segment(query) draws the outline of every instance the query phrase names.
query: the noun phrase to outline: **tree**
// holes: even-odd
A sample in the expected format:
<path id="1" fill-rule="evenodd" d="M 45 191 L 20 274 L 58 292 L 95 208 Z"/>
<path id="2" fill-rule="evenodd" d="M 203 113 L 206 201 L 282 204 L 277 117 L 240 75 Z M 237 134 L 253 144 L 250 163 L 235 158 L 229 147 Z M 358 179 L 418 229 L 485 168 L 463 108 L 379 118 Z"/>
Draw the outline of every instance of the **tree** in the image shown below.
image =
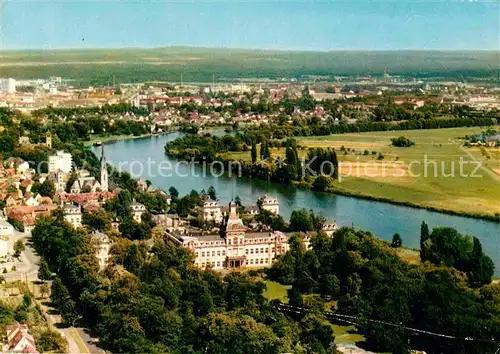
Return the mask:
<path id="1" fill-rule="evenodd" d="M 71 188 L 78 177 L 76 173 L 74 172 L 72 172 L 69 177 L 65 187 L 65 190 L 68 194 L 71 190 Z"/>
<path id="2" fill-rule="evenodd" d="M 251 156 L 252 164 L 255 164 L 257 160 L 257 148 L 255 142 L 252 142 L 251 152 Z"/>
<path id="3" fill-rule="evenodd" d="M 314 226 L 313 221 L 309 212 L 304 209 L 299 210 L 294 210 L 291 215 L 290 220 L 290 225 L 289 227 L 291 231 L 300 231 L 304 232 L 309 231 L 314 231 Z"/>
<path id="4" fill-rule="evenodd" d="M 177 189 L 173 186 L 172 185 L 169 189 L 169 193 L 172 198 L 177 198 L 179 197 L 179 193 Z"/>
<path id="5" fill-rule="evenodd" d="M 55 307 L 60 309 L 63 304 L 70 298 L 68 290 L 59 277 L 55 277 L 55 278 L 52 283 L 51 290 L 51 301 L 52 303 Z"/>
<path id="6" fill-rule="evenodd" d="M 46 261 L 42 260 L 40 263 L 38 271 L 38 278 L 41 280 L 50 280 L 52 277 L 52 273 L 49 268 L 49 266 Z"/>
<path id="7" fill-rule="evenodd" d="M 217 196 L 215 188 L 212 186 L 210 186 L 207 192 L 208 196 L 213 200 L 217 200 Z"/>
<path id="8" fill-rule="evenodd" d="M 292 306 L 301 307 L 303 307 L 304 304 L 302 295 L 299 290 L 294 287 L 291 287 L 293 288 L 287 290 L 288 304 Z"/>
<path id="9" fill-rule="evenodd" d="M 36 339 L 36 345 L 37 349 L 41 352 L 56 352 L 63 353 L 67 352 L 67 343 L 60 333 L 54 330 L 48 329 L 40 333 Z"/>
<path id="10" fill-rule="evenodd" d="M 239 196 L 237 195 L 234 200 L 235 204 L 240 207 L 242 206 L 242 202 Z"/>
<path id="11" fill-rule="evenodd" d="M 24 226 L 22 222 L 16 219 L 14 219 L 10 217 L 8 217 L 7 220 L 7 222 L 11 224 L 17 231 L 24 232 Z"/>
<path id="12" fill-rule="evenodd" d="M 17 240 L 14 244 L 13 248 L 14 252 L 14 257 L 19 257 L 22 251 L 23 252 L 25 250 L 25 246 L 23 241 L 21 240 Z"/>
<path id="13" fill-rule="evenodd" d="M 468 274 L 469 279 L 469 283 L 471 287 L 478 288 L 484 285 L 491 283 L 491 280 L 494 273 L 494 264 L 490 257 L 485 255 L 482 250 L 482 246 L 479 240 L 475 236 L 473 239 L 473 248 L 470 255 L 469 260 L 470 265 L 469 266 L 470 270 Z"/>
<path id="14" fill-rule="evenodd" d="M 332 327 L 328 321 L 314 314 L 307 314 L 300 323 L 303 329 L 302 338 L 303 342 L 307 343 L 312 352 L 317 353 L 325 353 L 328 349 L 335 353 L 336 351 L 333 343 L 335 339 Z"/>
<path id="15" fill-rule="evenodd" d="M 428 225 L 423 220 L 422 222 L 420 232 L 420 252 L 421 260 L 423 261 L 427 258 L 426 254 L 426 250 L 428 246 L 428 242 L 430 234 Z"/>
<path id="16" fill-rule="evenodd" d="M 71 299 L 67 299 L 60 307 L 60 312 L 62 319 L 65 324 L 73 326 L 75 322 L 79 317 L 76 311 L 76 305 L 75 301 Z"/>
<path id="17" fill-rule="evenodd" d="M 392 240 L 391 247 L 396 248 L 398 248 L 402 246 L 402 240 L 401 236 L 397 233 L 396 232 L 393 236 Z"/>
<path id="18" fill-rule="evenodd" d="M 261 143 L 260 150 L 260 154 L 261 160 L 267 160 L 271 158 L 268 142 L 266 141 L 262 141 Z"/>
<path id="19" fill-rule="evenodd" d="M 43 299 L 44 298 L 49 294 L 49 287 L 47 283 L 42 283 L 40 286 L 40 293 Z"/>
<path id="20" fill-rule="evenodd" d="M 403 136 L 400 137 L 391 139 L 392 145 L 398 147 L 410 147 L 414 145 L 415 145 L 415 143 L 409 139 Z"/>
<path id="21" fill-rule="evenodd" d="M 52 198 L 54 195 L 56 190 L 55 187 L 54 182 L 48 179 L 47 179 L 39 186 L 38 191 L 38 192 L 41 196 L 48 197 Z"/>

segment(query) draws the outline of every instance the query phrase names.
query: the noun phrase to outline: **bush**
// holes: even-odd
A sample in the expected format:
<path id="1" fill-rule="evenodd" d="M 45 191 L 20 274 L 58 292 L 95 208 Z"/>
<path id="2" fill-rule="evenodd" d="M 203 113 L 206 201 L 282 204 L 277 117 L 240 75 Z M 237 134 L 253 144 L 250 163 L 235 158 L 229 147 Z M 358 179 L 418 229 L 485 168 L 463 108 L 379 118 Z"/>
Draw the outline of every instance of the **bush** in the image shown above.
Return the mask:
<path id="1" fill-rule="evenodd" d="M 402 136 L 400 137 L 391 139 L 392 145 L 398 147 L 409 147 L 415 145 L 415 143 L 407 138 Z"/>

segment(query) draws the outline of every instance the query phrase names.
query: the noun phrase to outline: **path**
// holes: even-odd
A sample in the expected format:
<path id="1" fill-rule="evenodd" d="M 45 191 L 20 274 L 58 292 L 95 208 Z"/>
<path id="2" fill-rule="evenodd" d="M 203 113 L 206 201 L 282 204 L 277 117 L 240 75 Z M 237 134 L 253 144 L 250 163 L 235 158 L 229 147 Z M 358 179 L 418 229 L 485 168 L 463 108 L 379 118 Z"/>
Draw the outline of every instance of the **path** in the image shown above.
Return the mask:
<path id="1" fill-rule="evenodd" d="M 460 144 L 459 146 L 461 150 L 467 154 L 472 160 L 478 164 L 479 164 L 480 168 L 486 172 L 488 174 L 495 180 L 497 180 L 499 177 L 495 172 L 491 170 L 486 166 L 479 160 L 469 151 L 465 148 L 463 144 Z M 451 139 L 450 139 L 451 141 L 455 142 L 457 142 Z"/>

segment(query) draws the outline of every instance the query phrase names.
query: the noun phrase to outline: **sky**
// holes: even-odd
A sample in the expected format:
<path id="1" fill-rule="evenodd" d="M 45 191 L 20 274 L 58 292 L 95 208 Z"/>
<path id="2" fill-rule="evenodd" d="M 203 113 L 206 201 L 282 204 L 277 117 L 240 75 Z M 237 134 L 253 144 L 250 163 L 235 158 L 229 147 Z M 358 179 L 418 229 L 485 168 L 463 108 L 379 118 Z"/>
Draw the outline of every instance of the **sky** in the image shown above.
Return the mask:
<path id="1" fill-rule="evenodd" d="M 138 47 L 193 46 L 295 50 L 386 50 L 409 49 L 477 49 L 500 50 L 499 35 L 500 1 L 405 0 L 397 1 L 364 0 L 324 1 L 302 0 L 288 1 L 277 0 L 271 1 L 211 1 L 205 0 L 193 1 L 109 0 L 105 1 L 37 0 L 1 0 L 1 11 L 0 50 L 19 49 L 104 48 Z"/>

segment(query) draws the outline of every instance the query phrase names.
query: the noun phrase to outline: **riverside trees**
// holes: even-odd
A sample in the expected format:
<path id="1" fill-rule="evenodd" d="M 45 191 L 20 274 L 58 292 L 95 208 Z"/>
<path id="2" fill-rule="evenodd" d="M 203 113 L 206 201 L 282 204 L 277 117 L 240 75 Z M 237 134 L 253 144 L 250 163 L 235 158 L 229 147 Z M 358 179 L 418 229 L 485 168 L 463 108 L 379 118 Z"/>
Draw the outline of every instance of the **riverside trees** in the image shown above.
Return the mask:
<path id="1" fill-rule="evenodd" d="M 326 299 L 336 299 L 338 312 L 371 320 L 387 321 L 397 326 L 389 326 L 367 322 L 362 325 L 369 346 L 378 351 L 409 352 L 408 340 L 412 346 L 429 352 L 456 353 L 484 353 L 496 349 L 493 341 L 500 341 L 500 297 L 492 294 L 500 293 L 499 284 L 483 285 L 489 281 L 478 269 L 484 269 L 484 264 L 488 263 L 481 251 L 479 242 L 475 240 L 464 249 L 469 251 L 467 258 L 483 266 L 470 266 L 468 273 L 469 283 L 463 281 L 465 275 L 452 267 L 442 266 L 437 267 L 431 264 L 411 265 L 404 262 L 396 255 L 388 243 L 373 237 L 370 233 L 349 228 L 342 228 L 334 233 L 332 238 L 319 234 L 311 239 L 311 249 L 306 250 L 300 244 L 302 239 L 298 235 L 290 241 L 290 251 L 280 257 L 268 271 L 269 278 L 285 284 L 292 284 L 289 300 L 307 307 L 306 296 L 319 294 Z M 457 340 L 447 340 L 431 336 L 413 336 L 398 326 L 405 326 L 455 336 Z M 460 260 L 463 255 L 449 256 L 447 251 L 439 251 L 432 248 L 438 257 L 448 259 L 450 264 Z M 454 233 L 437 228 L 433 232 L 437 240 L 441 233 Z M 479 292 L 469 286 L 482 286 Z M 466 337 L 479 339 L 474 341 L 466 340 Z"/>

